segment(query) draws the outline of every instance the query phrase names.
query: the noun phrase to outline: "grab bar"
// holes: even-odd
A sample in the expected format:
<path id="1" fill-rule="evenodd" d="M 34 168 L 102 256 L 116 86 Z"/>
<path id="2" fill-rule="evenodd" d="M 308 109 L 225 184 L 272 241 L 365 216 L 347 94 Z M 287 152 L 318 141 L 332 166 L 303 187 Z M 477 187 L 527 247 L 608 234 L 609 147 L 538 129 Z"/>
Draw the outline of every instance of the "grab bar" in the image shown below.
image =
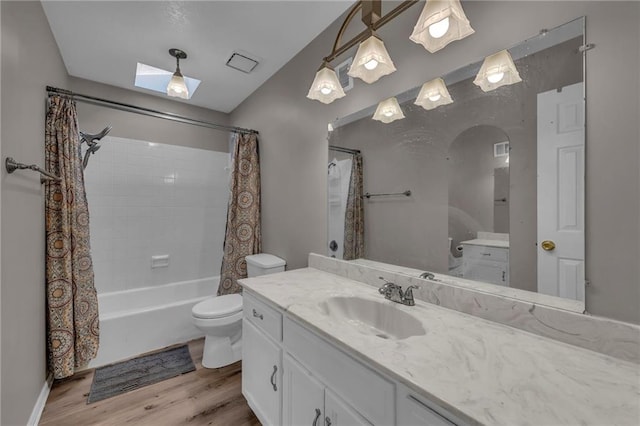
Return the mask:
<path id="1" fill-rule="evenodd" d="M 389 196 L 396 196 L 403 195 L 408 197 L 412 195 L 410 190 L 406 190 L 406 191 L 398 193 L 382 193 L 374 194 L 368 193 L 368 192 L 364 194 L 364 197 L 368 199 L 372 197 Z"/>

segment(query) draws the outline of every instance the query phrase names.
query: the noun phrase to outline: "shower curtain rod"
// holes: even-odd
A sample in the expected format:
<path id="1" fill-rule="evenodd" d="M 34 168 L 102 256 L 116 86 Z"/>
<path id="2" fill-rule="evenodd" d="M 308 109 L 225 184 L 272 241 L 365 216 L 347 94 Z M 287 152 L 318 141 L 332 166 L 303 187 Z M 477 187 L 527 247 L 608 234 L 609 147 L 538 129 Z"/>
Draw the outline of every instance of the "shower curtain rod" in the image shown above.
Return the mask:
<path id="1" fill-rule="evenodd" d="M 46 88 L 48 95 L 55 94 L 70 96 L 79 101 L 87 103 L 119 110 L 183 123 L 225 131 L 236 133 L 251 134 L 259 134 L 257 130 L 243 128 L 232 126 L 226 126 L 206 121 L 189 118 L 172 113 L 159 111 L 147 108 L 82 94 L 63 89 L 47 86 Z"/>
<path id="2" fill-rule="evenodd" d="M 354 155 L 360 154 L 361 152 L 360 150 L 345 148 L 337 146 L 329 145 L 329 150 L 331 150 L 346 153 Z"/>

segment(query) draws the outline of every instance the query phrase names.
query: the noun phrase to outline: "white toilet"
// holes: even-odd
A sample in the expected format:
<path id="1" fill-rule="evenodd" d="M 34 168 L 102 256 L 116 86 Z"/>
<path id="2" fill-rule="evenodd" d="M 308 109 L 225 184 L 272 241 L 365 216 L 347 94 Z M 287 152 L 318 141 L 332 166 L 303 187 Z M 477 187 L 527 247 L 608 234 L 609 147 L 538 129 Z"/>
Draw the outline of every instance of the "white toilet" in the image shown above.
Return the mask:
<path id="1" fill-rule="evenodd" d="M 209 298 L 195 305 L 192 309 L 193 322 L 205 335 L 205 342 L 202 360 L 203 368 L 219 368 L 233 363 L 241 359 L 242 315 L 242 297 L 239 293 Z M 280 258 L 266 253 L 262 253 L 246 257 L 248 277 L 253 277 L 280 272 L 284 271 L 286 262 Z"/>

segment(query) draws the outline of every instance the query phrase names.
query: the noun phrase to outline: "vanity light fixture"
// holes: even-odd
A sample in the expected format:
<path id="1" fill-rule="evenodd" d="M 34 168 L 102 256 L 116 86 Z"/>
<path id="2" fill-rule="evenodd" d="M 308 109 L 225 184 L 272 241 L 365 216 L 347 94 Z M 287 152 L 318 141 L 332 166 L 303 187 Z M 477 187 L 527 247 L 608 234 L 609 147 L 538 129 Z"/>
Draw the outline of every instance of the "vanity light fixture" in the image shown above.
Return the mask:
<path id="1" fill-rule="evenodd" d="M 373 119 L 387 124 L 397 120 L 405 118 L 405 117 L 395 96 L 391 98 L 387 99 L 380 102 L 372 118 Z"/>
<path id="2" fill-rule="evenodd" d="M 522 81 L 520 76 L 511 56 L 507 50 L 503 50 L 495 54 L 486 57 L 473 83 L 478 86 L 485 92 L 493 90 L 502 86 L 514 84 Z"/>
<path id="3" fill-rule="evenodd" d="M 382 40 L 375 35 L 372 30 L 371 36 L 360 44 L 357 51 L 349 71 L 348 75 L 354 78 L 359 78 L 367 83 L 371 84 L 386 75 L 393 73 L 396 69 L 386 49 Z"/>
<path id="4" fill-rule="evenodd" d="M 329 64 L 325 63 L 318 71 L 307 95 L 308 99 L 317 100 L 325 104 L 329 104 L 335 100 L 344 97 L 345 93 L 333 68 Z"/>
<path id="5" fill-rule="evenodd" d="M 459 0 L 428 0 L 409 39 L 417 43 L 423 45 L 429 52 L 434 53 L 440 50 L 450 43 L 467 37 L 475 32 L 471 26 L 463 10 Z"/>
<path id="6" fill-rule="evenodd" d="M 170 55 L 176 58 L 176 70 L 171 79 L 167 87 L 167 95 L 171 97 L 176 97 L 184 99 L 189 99 L 189 94 L 188 89 L 186 85 L 185 80 L 180 70 L 179 63 L 180 59 L 187 59 L 187 53 L 179 49 L 173 48 L 168 51 Z"/>
<path id="7" fill-rule="evenodd" d="M 414 103 L 422 107 L 427 110 L 431 110 L 439 106 L 453 103 L 453 101 L 442 78 L 437 78 L 424 84 L 421 89 Z"/>
<path id="8" fill-rule="evenodd" d="M 382 0 L 359 0 L 349 11 L 336 37 L 331 53 L 323 59 L 321 70 L 335 59 L 344 54 L 350 49 L 359 44 L 358 50 L 348 73 L 349 77 L 357 77 L 368 83 L 373 83 L 383 76 L 396 71 L 395 67 L 381 39 L 375 35 L 376 31 L 418 2 L 417 0 L 406 0 L 402 2 L 383 16 L 382 11 Z M 361 32 L 348 41 L 343 43 L 342 38 L 348 26 L 360 11 L 361 18 L 366 28 Z M 313 96 L 317 91 L 315 87 L 319 75 L 318 72 L 307 97 L 321 102 L 328 103 L 321 100 L 319 96 Z M 322 73 L 326 76 L 329 73 Z"/>

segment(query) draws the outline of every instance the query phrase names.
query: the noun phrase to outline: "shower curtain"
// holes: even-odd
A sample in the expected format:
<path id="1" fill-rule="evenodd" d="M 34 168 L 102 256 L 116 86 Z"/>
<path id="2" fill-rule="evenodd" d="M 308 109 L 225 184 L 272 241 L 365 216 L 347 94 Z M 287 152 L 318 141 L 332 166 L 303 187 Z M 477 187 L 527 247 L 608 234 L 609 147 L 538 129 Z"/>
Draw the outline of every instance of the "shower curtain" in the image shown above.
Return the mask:
<path id="1" fill-rule="evenodd" d="M 350 260 L 357 259 L 364 256 L 364 213 L 363 198 L 364 194 L 363 187 L 363 160 L 361 154 L 354 154 L 353 158 L 345 218 L 345 230 L 344 249 L 343 260 Z"/>
<path id="2" fill-rule="evenodd" d="M 242 290 L 236 280 L 247 277 L 246 256 L 261 252 L 261 218 L 260 195 L 260 171 L 258 143 L 256 134 L 240 134 L 236 132 L 233 151 L 230 197 L 228 207 L 223 259 L 222 263 L 218 295 L 238 293 Z"/>
<path id="3" fill-rule="evenodd" d="M 75 102 L 68 97 L 52 96 L 46 118 L 45 141 L 45 157 L 48 171 L 60 177 L 61 181 L 47 181 L 45 189 L 46 245 L 47 350 L 49 366 L 56 380 L 71 376 L 77 367 L 85 366 L 97 353 L 99 341 L 99 330 L 98 307 L 90 249 L 89 215 L 85 191 L 79 135 Z"/>

